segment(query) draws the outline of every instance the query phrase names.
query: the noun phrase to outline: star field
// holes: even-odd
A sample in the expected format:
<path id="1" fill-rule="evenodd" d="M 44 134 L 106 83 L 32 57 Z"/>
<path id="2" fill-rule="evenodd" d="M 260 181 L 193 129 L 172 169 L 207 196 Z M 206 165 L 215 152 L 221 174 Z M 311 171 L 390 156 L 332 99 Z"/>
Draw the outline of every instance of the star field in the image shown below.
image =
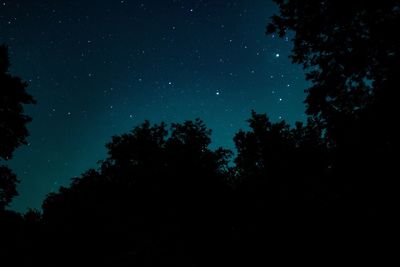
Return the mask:
<path id="1" fill-rule="evenodd" d="M 265 26 L 276 8 L 271 1 L 261 0 L 248 1 L 176 0 L 150 0 L 144 1 L 124 0 L 74 1 L 15 0 L 0 2 L 0 43 L 9 44 L 13 74 L 21 77 L 29 83 L 28 92 L 34 96 L 38 104 L 25 110 L 34 120 L 29 125 L 30 134 L 29 145 L 18 149 L 10 165 L 22 181 L 18 189 L 21 195 L 13 201 L 12 208 L 22 211 L 29 207 L 38 208 L 47 193 L 69 183 L 69 179 L 96 165 L 97 161 L 105 157 L 104 145 L 114 135 L 126 132 L 147 118 L 152 122 L 178 122 L 199 117 L 213 130 L 213 146 L 233 147 L 232 137 L 241 128 L 245 128 L 251 109 L 268 114 L 273 121 L 284 119 L 290 123 L 304 119 L 304 91 L 307 87 L 301 67 L 291 64 L 288 57 L 292 45 L 289 38 L 283 39 L 265 35 Z"/>

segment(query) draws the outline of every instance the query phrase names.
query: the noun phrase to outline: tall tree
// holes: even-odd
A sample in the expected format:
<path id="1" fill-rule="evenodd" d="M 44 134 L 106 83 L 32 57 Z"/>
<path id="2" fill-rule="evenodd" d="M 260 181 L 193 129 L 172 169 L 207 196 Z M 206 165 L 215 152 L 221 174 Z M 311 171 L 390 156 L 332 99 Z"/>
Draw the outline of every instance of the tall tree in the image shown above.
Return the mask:
<path id="1" fill-rule="evenodd" d="M 294 46 L 291 58 L 296 63 L 302 64 L 307 72 L 307 79 L 312 82 L 312 87 L 308 89 L 308 95 L 306 101 L 308 114 L 317 117 L 328 130 L 328 135 L 336 142 L 344 142 L 346 138 L 343 129 L 347 127 L 354 129 L 354 120 L 367 120 L 372 124 L 377 123 L 385 133 L 381 135 L 383 143 L 389 140 L 393 141 L 398 132 L 391 122 L 395 117 L 395 108 L 399 94 L 397 89 L 400 72 L 398 65 L 400 61 L 400 39 L 396 33 L 400 24 L 400 0 L 377 1 L 291 0 L 275 0 L 279 7 L 280 13 L 274 16 L 267 28 L 267 33 L 277 33 L 282 37 L 290 31 L 294 32 Z"/>
<path id="2" fill-rule="evenodd" d="M 4 45 L 0 45 L 0 163 L 1 165 L 1 160 L 7 160 L 11 159 L 15 149 L 21 145 L 27 143 L 26 139 L 28 135 L 26 124 L 31 121 L 31 118 L 24 113 L 24 104 L 34 104 L 35 100 L 26 91 L 27 84 L 18 77 L 12 76 L 9 72 L 10 63 L 8 53 L 8 48 Z M 0 210 L 1 209 L 8 205 L 12 198 L 17 195 L 16 187 L 17 179 L 10 169 L 0 165 Z"/>
<path id="3" fill-rule="evenodd" d="M 343 188 L 336 194 L 343 197 L 347 202 L 356 203 L 354 207 L 355 212 L 365 211 L 369 214 L 376 214 L 377 210 L 387 215 L 391 214 L 391 210 L 398 199 L 393 174 L 397 172 L 397 157 L 393 156 L 399 148 L 400 132 L 397 123 L 397 108 L 399 98 L 400 54 L 400 39 L 397 33 L 400 26 L 400 0 L 381 1 L 291 0 L 275 0 L 279 7 L 279 14 L 273 16 L 272 21 L 267 28 L 267 33 L 277 33 L 282 37 L 294 31 L 294 46 L 291 57 L 294 63 L 302 64 L 312 85 L 308 90 L 306 101 L 308 114 L 318 121 L 331 147 L 335 148 L 335 156 L 332 162 L 336 185 Z"/>
<path id="4" fill-rule="evenodd" d="M 234 139 L 237 150 L 236 169 L 239 179 L 236 189 L 236 197 L 235 210 L 237 214 L 236 227 L 239 242 L 235 246 L 239 248 L 237 255 L 241 255 L 241 266 L 248 265 L 257 265 L 264 260 L 266 253 L 270 258 L 278 255 L 287 248 L 289 243 L 306 238 L 310 239 L 317 230 L 316 221 L 326 215 L 325 202 L 329 195 L 324 184 L 328 161 L 328 153 L 325 143 L 321 137 L 320 129 L 310 118 L 307 124 L 297 123 L 294 127 L 290 127 L 285 121 L 273 122 L 264 114 L 258 114 L 253 111 L 251 117 L 248 121 L 249 130 L 245 131 L 241 130 L 236 134 Z M 307 231 L 307 236 L 301 236 Z"/>
<path id="5" fill-rule="evenodd" d="M 34 98 L 26 92 L 27 84 L 21 80 L 21 78 L 9 74 L 10 63 L 8 53 L 8 48 L 2 44 L 0 47 L 0 141 L 0 156 L 4 159 L 10 159 L 15 149 L 21 145 L 27 143 L 26 139 L 28 135 L 28 131 L 25 125 L 32 119 L 24 113 L 24 104 L 34 104 L 35 102 Z"/>

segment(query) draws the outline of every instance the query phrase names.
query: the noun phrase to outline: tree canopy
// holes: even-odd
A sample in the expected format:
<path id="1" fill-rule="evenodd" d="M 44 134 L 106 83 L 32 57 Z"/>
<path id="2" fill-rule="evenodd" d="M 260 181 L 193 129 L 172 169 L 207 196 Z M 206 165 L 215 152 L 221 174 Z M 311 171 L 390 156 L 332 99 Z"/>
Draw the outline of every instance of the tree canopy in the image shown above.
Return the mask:
<path id="1" fill-rule="evenodd" d="M 6 229 L 5 250 L 21 266 L 69 266 L 78 264 L 85 266 L 206 266 L 213 264 L 231 266 L 257 266 L 273 257 L 292 257 L 324 253 L 334 244 L 353 253 L 355 245 L 371 244 L 371 240 L 394 235 L 398 199 L 396 179 L 398 160 L 393 154 L 398 150 L 397 104 L 400 55 L 400 37 L 395 34 L 400 24 L 400 1 L 393 1 L 275 0 L 280 10 L 268 26 L 267 32 L 285 36 L 291 30 L 294 34 L 293 62 L 303 65 L 311 84 L 305 101 L 308 115 L 307 121 L 290 126 L 286 121 L 271 121 L 267 115 L 252 111 L 247 130 L 240 130 L 234 137 L 236 153 L 222 148 L 211 149 L 211 130 L 199 119 L 172 124 L 143 122 L 128 133 L 113 137 L 107 145 L 107 156 L 98 166 L 73 179 L 71 183 L 48 195 L 42 205 L 42 213 L 31 210 L 23 216 L 3 210 L 15 194 L 16 177 L 7 167 L 0 167 L 0 231 Z M 0 157 L 7 161 L 18 146 L 26 142 L 27 132 L 25 125 L 31 119 L 23 114 L 23 105 L 35 102 L 25 91 L 26 84 L 8 73 L 7 49 L 3 45 L 0 49 L 1 104 L 0 109 Z M 310 250 L 305 241 L 313 242 Z M 27 257 L 17 258 L 19 252 Z"/>
<path id="2" fill-rule="evenodd" d="M 293 42 L 294 46 L 291 57 L 294 63 L 302 64 L 307 72 L 307 79 L 312 82 L 306 101 L 308 114 L 319 119 L 334 142 L 343 142 L 344 134 L 343 128 L 352 128 L 355 120 L 363 124 L 359 129 L 365 134 L 371 131 L 378 135 L 380 132 L 371 130 L 370 124 L 384 132 L 377 139 L 394 142 L 398 133 L 392 123 L 395 118 L 395 108 L 398 95 L 397 85 L 400 72 L 398 65 L 400 58 L 400 39 L 396 33 L 400 22 L 400 1 L 395 0 L 385 1 L 337 1 L 275 0 L 279 8 L 279 14 L 274 15 L 271 22 L 267 28 L 267 33 L 277 33 L 281 36 L 286 35 L 289 31 L 294 32 Z"/>
<path id="3" fill-rule="evenodd" d="M 211 134 L 200 119 L 172 125 L 168 131 L 166 124 L 152 125 L 147 121 L 136 127 L 129 133 L 114 137 L 111 143 L 107 144 L 108 158 L 102 162 L 98 170 L 91 170 L 74 180 L 69 188 L 61 188 L 59 192 L 50 194 L 43 204 L 43 220 L 48 226 L 50 244 L 57 243 L 66 250 L 51 252 L 56 257 L 73 260 L 106 262 L 115 260 L 117 254 L 121 261 L 128 259 L 130 263 L 143 264 L 148 261 L 157 264 L 169 262 L 175 266 L 185 266 L 199 257 L 202 250 L 204 260 L 217 251 L 217 246 L 221 240 L 228 223 L 227 218 L 228 185 L 224 179 L 230 152 L 224 149 L 210 150 Z M 68 256 L 71 252 L 66 246 L 67 243 L 76 253 L 74 257 Z M 211 245 L 205 241 L 211 237 L 215 243 Z M 199 249 L 207 243 L 208 248 Z"/>
<path id="4" fill-rule="evenodd" d="M 400 54 L 400 39 L 397 33 L 400 22 L 400 1 L 395 0 L 383 1 L 334 1 L 276 0 L 280 12 L 272 17 L 272 21 L 267 27 L 267 33 L 277 33 L 282 37 L 290 32 L 294 33 L 293 41 L 294 45 L 291 57 L 294 63 L 302 64 L 306 72 L 306 77 L 311 83 L 306 100 L 307 112 L 318 124 L 324 134 L 328 145 L 334 149 L 331 161 L 331 165 L 336 181 L 336 186 L 343 186 L 339 195 L 361 207 L 368 207 L 370 213 L 389 208 L 381 214 L 388 214 L 393 204 L 398 200 L 395 183 L 391 173 L 397 173 L 395 152 L 399 147 L 399 131 L 396 107 L 399 95 L 398 85 Z"/>

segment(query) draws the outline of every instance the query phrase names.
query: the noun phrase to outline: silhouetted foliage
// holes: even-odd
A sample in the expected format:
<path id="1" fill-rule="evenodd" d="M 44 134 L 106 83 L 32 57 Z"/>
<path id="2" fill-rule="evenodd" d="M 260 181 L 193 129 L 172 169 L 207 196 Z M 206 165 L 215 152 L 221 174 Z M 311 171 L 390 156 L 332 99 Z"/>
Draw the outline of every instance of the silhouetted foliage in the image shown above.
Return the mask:
<path id="1" fill-rule="evenodd" d="M 16 148 L 23 144 L 27 144 L 26 139 L 28 135 L 28 131 L 25 125 L 32 120 L 30 117 L 24 114 L 23 104 L 34 104 L 35 100 L 26 91 L 27 84 L 21 81 L 21 78 L 13 76 L 8 73 L 10 65 L 8 54 L 8 50 L 6 46 L 0 44 L 0 141 L 0 156 L 4 159 L 8 159 L 12 157 L 12 154 Z"/>
<path id="2" fill-rule="evenodd" d="M 269 183 L 268 190 L 272 190 L 270 194 L 264 194 L 272 197 L 273 192 L 280 194 L 281 190 L 273 186 L 273 184 L 285 183 L 292 184 L 294 192 L 296 191 L 304 193 L 299 186 L 294 184 L 306 176 L 321 176 L 321 172 L 327 165 L 326 159 L 327 153 L 325 144 L 322 139 L 320 130 L 310 120 L 308 125 L 305 126 L 301 123 L 297 123 L 295 128 L 291 129 L 289 125 L 282 121 L 275 123 L 270 122 L 266 115 L 256 114 L 253 110 L 252 117 L 248 122 L 252 131 L 248 132 L 241 131 L 237 133 L 234 139 L 238 153 L 235 161 L 237 170 L 243 182 L 246 183 L 253 179 L 263 179 L 263 182 Z M 292 181 L 285 181 L 285 179 L 292 179 Z M 284 194 L 281 197 L 285 198 Z"/>
<path id="3" fill-rule="evenodd" d="M 240 130 L 234 138 L 237 153 L 231 166 L 232 151 L 221 149 L 211 150 L 211 131 L 198 119 L 168 126 L 164 123 L 153 125 L 146 121 L 128 133 L 114 137 L 106 146 L 108 154 L 97 169 L 92 169 L 73 179 L 71 185 L 48 195 L 43 204 L 43 213 L 31 209 L 24 216 L 3 210 L 15 194 L 16 177 L 7 167 L 0 167 L 0 251 L 3 262 L 12 261 L 14 266 L 177 266 L 261 266 L 261 262 L 278 256 L 296 258 L 305 251 L 305 240 L 314 242 L 311 254 L 323 253 L 328 242 L 340 241 L 340 249 L 352 251 L 354 245 L 378 236 L 391 234 L 397 208 L 398 194 L 394 176 L 397 170 L 398 131 L 395 107 L 398 100 L 397 79 L 400 75 L 400 38 L 395 34 L 400 23 L 400 1 L 335 1 L 275 0 L 281 14 L 276 15 L 266 31 L 283 36 L 294 30 L 293 62 L 303 65 L 312 84 L 306 100 L 308 120 L 291 126 L 284 121 L 272 122 L 267 115 L 252 112 L 248 130 Z M 25 125 L 30 119 L 23 114 L 22 105 L 35 102 L 25 91 L 26 84 L 7 73 L 9 66 L 6 47 L 0 47 L 1 115 L 0 126 L 1 138 L 0 157 L 8 160 L 16 147 L 24 143 L 27 135 Z"/>
<path id="4" fill-rule="evenodd" d="M 399 95 L 398 84 L 400 56 L 400 38 L 396 33 L 400 25 L 400 1 L 335 1 L 275 0 L 279 7 L 279 14 L 275 15 L 267 28 L 267 33 L 277 33 L 282 37 L 294 31 L 294 46 L 291 57 L 294 63 L 302 64 L 312 85 L 307 91 L 308 95 L 305 101 L 308 113 L 321 129 L 330 150 L 329 163 L 329 176 L 325 178 L 328 183 L 329 193 L 329 211 L 338 218 L 347 218 L 348 221 L 359 220 L 360 226 L 373 218 L 386 224 L 385 229 L 391 229 L 389 226 L 393 220 L 388 218 L 394 216 L 393 212 L 397 207 L 398 200 L 397 185 L 393 175 L 398 172 L 396 165 L 397 161 L 395 154 L 399 147 L 399 128 L 396 124 L 397 114 L 396 107 Z"/>
<path id="5" fill-rule="evenodd" d="M 4 210 L 18 193 L 16 187 L 18 181 L 17 177 L 8 167 L 4 166 L 2 161 L 6 161 L 10 159 L 15 149 L 21 145 L 26 143 L 28 132 L 26 125 L 31 119 L 24 114 L 23 104 L 32 104 L 35 102 L 31 96 L 25 92 L 27 85 L 18 77 L 13 76 L 8 73 L 10 65 L 8 54 L 8 50 L 6 46 L 0 44 L 0 265 L 10 266 L 14 266 L 18 265 L 18 259 L 21 258 L 19 249 L 22 242 L 22 236 L 23 220 L 21 216 L 14 212 Z"/>
<path id="6" fill-rule="evenodd" d="M 28 135 L 28 131 L 26 128 L 26 124 L 32 119 L 24 114 L 23 104 L 32 104 L 35 102 L 31 96 L 25 92 L 27 85 L 18 77 L 13 76 L 8 73 L 10 65 L 8 54 L 8 50 L 6 46 L 0 44 L 0 210 L 5 208 L 17 193 L 16 189 L 16 185 L 18 181 L 16 177 L 9 168 L 1 165 L 1 159 L 8 160 L 12 157 L 14 150 L 22 144 L 26 144 L 26 138 Z"/>
<path id="7" fill-rule="evenodd" d="M 18 195 L 16 188 L 16 184 L 19 182 L 15 174 L 8 168 L 4 166 L 0 166 L 0 210 L 4 209 L 7 205 L 11 202 L 12 198 Z"/>
<path id="8" fill-rule="evenodd" d="M 297 123 L 293 129 L 285 121 L 271 122 L 265 114 L 258 114 L 253 111 L 249 121 L 250 131 L 239 131 L 234 138 L 235 144 L 238 151 L 235 161 L 237 175 L 239 179 L 236 188 L 236 201 L 235 205 L 238 212 L 235 223 L 239 236 L 236 255 L 241 255 L 241 266 L 248 264 L 255 265 L 265 261 L 265 250 L 271 258 L 283 252 L 281 248 L 288 247 L 287 240 L 296 241 L 306 231 L 311 239 L 312 232 L 307 230 L 315 226 L 316 215 L 323 216 L 322 210 L 326 205 L 327 184 L 324 179 L 328 171 L 328 150 L 322 137 L 319 127 L 310 119 L 307 124 Z"/>
<path id="9" fill-rule="evenodd" d="M 99 170 L 91 170 L 74 180 L 69 188 L 61 188 L 59 192 L 50 194 L 43 204 L 43 219 L 49 233 L 50 251 L 56 242 L 57 250 L 51 252 L 56 257 L 67 258 L 65 265 L 78 259 L 89 264 L 96 262 L 115 267 L 116 262 L 123 264 L 139 264 L 143 266 L 170 264 L 176 266 L 185 266 L 207 260 L 221 248 L 221 243 L 227 235 L 226 231 L 229 191 L 224 175 L 230 152 L 222 149 L 214 151 L 209 149 L 211 131 L 199 120 L 177 124 L 172 124 L 169 132 L 164 124 L 151 126 L 149 122 L 145 122 L 130 133 L 114 137 L 111 143 L 107 144 L 109 158 L 101 163 Z"/>
<path id="10" fill-rule="evenodd" d="M 392 97 L 396 95 L 394 87 L 397 83 L 397 78 L 400 70 L 397 66 L 399 59 L 400 39 L 395 33 L 400 23 L 400 2 L 395 0 L 387 1 L 306 1 L 285 1 L 277 0 L 281 13 L 273 17 L 272 23 L 268 25 L 268 33 L 276 32 L 282 37 L 289 31 L 295 31 L 293 54 L 292 58 L 294 63 L 302 64 L 308 72 L 306 78 L 312 82 L 306 102 L 308 107 L 308 113 L 317 117 L 327 123 L 336 124 L 335 115 L 348 116 L 355 116 L 366 106 L 378 101 L 394 101 Z"/>

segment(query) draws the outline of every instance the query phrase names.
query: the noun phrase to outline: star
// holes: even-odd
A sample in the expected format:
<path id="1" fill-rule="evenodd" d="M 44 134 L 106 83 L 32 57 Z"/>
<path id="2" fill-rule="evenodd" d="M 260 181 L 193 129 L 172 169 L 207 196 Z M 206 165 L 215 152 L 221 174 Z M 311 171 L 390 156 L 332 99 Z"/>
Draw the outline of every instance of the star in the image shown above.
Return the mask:
<path id="1" fill-rule="evenodd" d="M 309 86 L 303 79 L 303 71 L 285 59 L 290 53 L 290 44 L 276 35 L 272 38 L 264 35 L 265 18 L 273 14 L 268 4 L 258 3 L 259 8 L 249 1 L 219 1 L 226 4 L 211 4 L 207 1 L 187 1 L 175 0 L 154 2 L 121 0 L 113 1 L 117 5 L 108 5 L 112 1 L 100 0 L 86 12 L 87 4 L 82 0 L 72 4 L 67 0 L 58 0 L 51 4 L 44 0 L 39 9 L 31 5 L 22 5 L 16 10 L 17 3 L 22 1 L 0 0 L 4 27 L 0 27 L 0 37 L 10 43 L 11 63 L 15 67 L 14 74 L 29 82 L 27 90 L 39 101 L 34 113 L 30 140 L 33 145 L 28 149 L 34 151 L 41 149 L 42 153 L 23 154 L 16 157 L 16 171 L 22 173 L 24 164 L 31 157 L 55 158 L 51 144 L 55 143 L 61 152 L 51 164 L 70 162 L 71 170 L 62 173 L 59 179 L 60 185 L 69 184 L 69 178 L 79 174 L 72 171 L 104 159 L 103 144 L 110 136 L 127 131 L 150 117 L 153 124 L 161 121 L 177 122 L 198 117 L 207 121 L 207 126 L 214 131 L 212 145 L 233 149 L 232 137 L 246 123 L 252 108 L 258 113 L 265 113 L 275 120 L 280 116 L 287 121 L 304 120 L 302 105 L 291 105 L 304 100 L 301 92 Z M 20 177 L 51 185 L 55 170 L 42 170 L 38 164 L 33 171 L 44 177 L 43 181 L 33 177 Z M 21 192 L 23 206 L 40 207 L 42 199 L 30 192 Z M 85 139 L 76 134 L 68 134 L 71 126 L 93 138 Z M 33 33 L 41 37 L 36 39 L 34 47 L 23 41 Z M 41 136 L 47 136 L 51 142 L 43 147 L 39 146 Z M 90 148 L 87 152 L 76 153 L 75 147 Z M 247 21 L 244 27 L 235 27 L 242 20 Z M 61 130 L 45 131 L 48 125 Z M 45 50 L 45 57 L 38 57 Z M 6 27 L 17 27 L 15 31 Z M 74 164 L 71 157 L 77 158 Z M 47 193 L 42 191 L 41 197 Z"/>

